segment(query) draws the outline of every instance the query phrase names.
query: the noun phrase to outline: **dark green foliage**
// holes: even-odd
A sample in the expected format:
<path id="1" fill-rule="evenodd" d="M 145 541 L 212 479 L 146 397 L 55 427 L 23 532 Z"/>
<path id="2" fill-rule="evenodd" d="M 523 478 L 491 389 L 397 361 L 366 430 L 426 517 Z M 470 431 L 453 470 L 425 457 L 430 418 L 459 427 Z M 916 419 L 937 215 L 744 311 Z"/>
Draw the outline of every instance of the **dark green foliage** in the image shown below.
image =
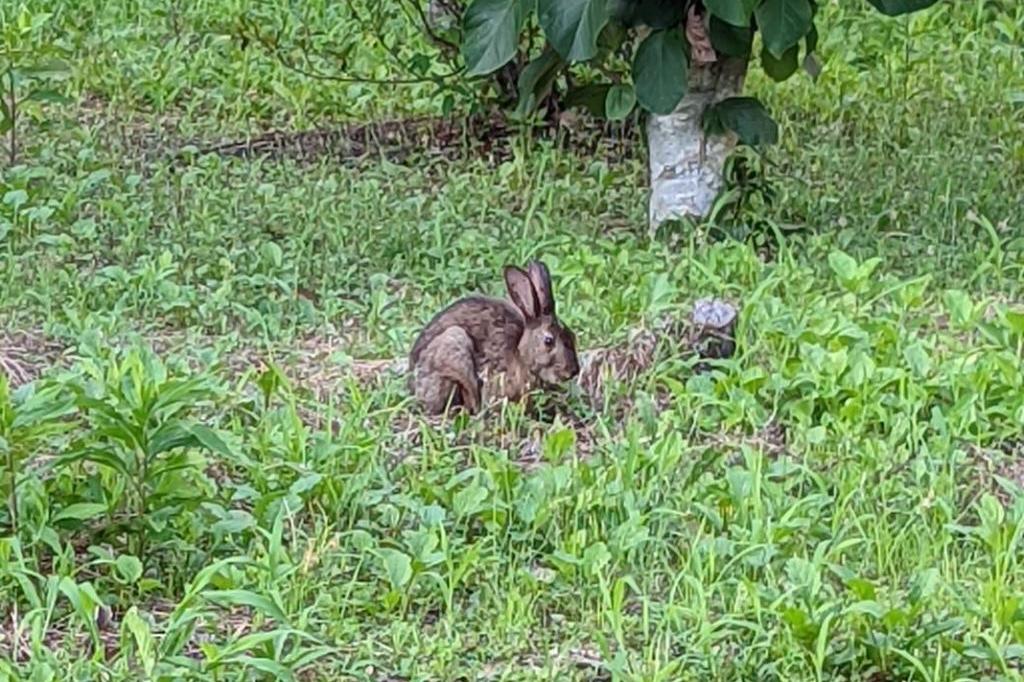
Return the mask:
<path id="1" fill-rule="evenodd" d="M 733 97 L 722 100 L 705 111 L 704 122 L 705 129 L 711 132 L 731 131 L 736 133 L 741 143 L 752 146 L 759 146 L 773 144 L 778 140 L 778 126 L 760 101 L 752 97 Z"/>
<path id="2" fill-rule="evenodd" d="M 687 60 L 682 37 L 678 29 L 668 29 L 651 32 L 637 49 L 632 68 L 632 74 L 637 90 L 637 101 L 647 110 L 657 114 L 668 114 L 672 111 L 687 91 Z"/>
<path id="3" fill-rule="evenodd" d="M 578 63 L 595 62 L 607 68 L 621 68 L 621 62 L 614 59 L 621 41 L 603 50 L 601 40 L 604 30 L 613 26 L 634 31 L 641 28 L 653 31 L 644 40 L 630 40 L 634 102 L 645 110 L 657 114 L 670 113 L 686 93 L 689 47 L 680 32 L 691 5 L 699 12 L 710 12 L 709 39 L 720 56 L 748 58 L 755 28 L 761 33 L 764 47 L 760 60 L 763 69 L 774 81 L 786 81 L 799 67 L 799 42 L 804 41 L 807 50 L 806 65 L 813 75 L 817 63 L 812 56 L 817 46 L 814 0 L 679 0 L 537 0 L 537 20 L 543 35 L 564 62 L 556 64 L 542 54 L 542 63 L 532 62 L 530 75 L 520 80 L 519 113 L 530 112 L 547 93 L 562 70 Z M 473 0 L 466 12 L 463 51 L 470 74 L 489 73 L 513 58 L 525 9 L 533 3 L 526 0 Z M 582 105 L 590 111 L 618 119 L 628 116 L 626 90 L 616 90 L 614 105 L 610 110 L 591 83 L 584 92 L 568 93 L 565 103 Z M 936 0 L 869 0 L 881 13 L 896 15 L 924 9 Z"/>

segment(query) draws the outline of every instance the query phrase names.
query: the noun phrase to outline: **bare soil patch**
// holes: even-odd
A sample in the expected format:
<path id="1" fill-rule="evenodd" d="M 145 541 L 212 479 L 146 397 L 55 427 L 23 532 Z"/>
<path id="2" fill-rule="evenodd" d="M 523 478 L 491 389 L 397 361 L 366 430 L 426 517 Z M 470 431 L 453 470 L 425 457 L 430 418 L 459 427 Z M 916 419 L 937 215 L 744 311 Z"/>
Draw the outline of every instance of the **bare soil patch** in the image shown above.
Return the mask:
<path id="1" fill-rule="evenodd" d="M 477 159 L 496 165 L 513 158 L 515 142 L 525 136 L 534 140 L 551 140 L 564 150 L 577 153 L 583 158 L 602 158 L 611 163 L 643 156 L 642 130 L 632 121 L 610 122 L 572 111 L 528 125 L 513 122 L 500 110 L 465 116 L 423 116 L 382 120 L 369 123 L 328 122 L 308 129 L 269 129 L 257 122 L 250 133 L 196 136 L 186 130 L 185 114 L 172 112 L 156 113 L 125 111 L 98 96 L 86 94 L 78 105 L 77 123 L 98 132 L 100 138 L 126 158 L 148 163 L 167 158 L 186 163 L 197 155 L 211 154 L 248 159 L 290 160 L 307 166 L 328 161 L 349 166 L 385 159 L 396 164 Z"/>

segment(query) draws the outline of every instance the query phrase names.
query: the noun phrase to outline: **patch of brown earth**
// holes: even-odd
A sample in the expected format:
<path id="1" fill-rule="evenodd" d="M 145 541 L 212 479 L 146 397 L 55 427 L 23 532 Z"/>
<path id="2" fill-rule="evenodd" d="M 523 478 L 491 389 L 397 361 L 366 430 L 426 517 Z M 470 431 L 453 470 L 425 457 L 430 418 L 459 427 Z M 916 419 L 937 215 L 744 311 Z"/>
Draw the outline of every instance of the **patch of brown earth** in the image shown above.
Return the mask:
<path id="1" fill-rule="evenodd" d="M 12 387 L 17 387 L 35 380 L 48 368 L 62 364 L 67 350 L 60 342 L 42 333 L 24 330 L 0 330 L 0 372 L 4 373 Z"/>

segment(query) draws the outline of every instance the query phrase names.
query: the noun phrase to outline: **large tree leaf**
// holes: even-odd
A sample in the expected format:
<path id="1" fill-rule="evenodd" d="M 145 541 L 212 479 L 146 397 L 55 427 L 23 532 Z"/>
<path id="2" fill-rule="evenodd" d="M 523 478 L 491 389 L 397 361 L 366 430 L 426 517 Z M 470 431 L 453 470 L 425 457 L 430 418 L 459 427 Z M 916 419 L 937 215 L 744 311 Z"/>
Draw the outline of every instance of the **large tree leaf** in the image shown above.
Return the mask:
<path id="1" fill-rule="evenodd" d="M 735 132 L 741 143 L 753 146 L 775 144 L 778 139 L 778 126 L 760 101 L 751 97 L 733 97 L 722 100 L 709 109 L 705 115 L 715 117 L 722 128 Z"/>
<path id="2" fill-rule="evenodd" d="M 519 34 L 528 13 L 533 7 L 535 0 L 474 0 L 465 11 L 463 22 L 462 56 L 467 66 L 467 75 L 474 76 L 493 72 L 509 61 L 515 54 L 518 44 Z"/>
<path id="3" fill-rule="evenodd" d="M 626 26 L 631 27 L 642 25 L 655 29 L 662 29 L 677 26 L 682 22 L 684 15 L 684 4 L 678 0 L 608 0 L 609 6 L 609 14 L 612 19 Z"/>
<path id="4" fill-rule="evenodd" d="M 746 58 L 750 56 L 753 38 L 753 29 L 749 27 L 741 27 L 730 24 L 712 15 L 710 20 L 709 37 L 714 48 L 719 54 L 730 57 Z"/>
<path id="5" fill-rule="evenodd" d="M 598 50 L 598 59 L 601 59 L 601 55 L 618 50 L 626 39 L 629 37 L 628 30 L 620 24 L 613 21 L 609 21 L 602 30 L 597 40 Z"/>
<path id="6" fill-rule="evenodd" d="M 520 74 L 517 82 L 518 92 L 517 114 L 524 115 L 533 111 L 544 97 L 550 92 L 553 83 L 564 64 L 557 53 L 549 45 L 539 56 L 529 62 Z"/>
<path id="7" fill-rule="evenodd" d="M 688 85 L 688 67 L 684 43 L 681 33 L 676 29 L 653 31 L 638 48 L 633 63 L 632 72 L 638 101 L 643 108 L 655 114 L 667 115 L 672 112 L 686 93 Z"/>
<path id="8" fill-rule="evenodd" d="M 765 0 L 755 10 L 756 19 L 767 51 L 777 58 L 782 58 L 786 51 L 798 44 L 799 40 L 804 37 L 811 28 L 813 16 L 812 8 L 808 0 Z"/>
<path id="9" fill-rule="evenodd" d="M 567 93 L 564 104 L 567 108 L 580 108 L 585 110 L 595 117 L 605 117 L 607 96 L 613 84 L 608 83 L 594 83 L 574 88 Z"/>
<path id="10" fill-rule="evenodd" d="M 571 62 L 586 61 L 597 55 L 597 40 L 609 17 L 608 13 L 607 0 L 538 0 L 538 19 L 547 38 L 564 60 Z"/>
<path id="11" fill-rule="evenodd" d="M 627 27 L 631 27 L 635 25 L 634 20 L 637 8 L 639 4 L 639 0 L 607 0 L 607 9 L 609 17 L 612 21 L 623 25 Z"/>
<path id="12" fill-rule="evenodd" d="M 868 0 L 876 9 L 884 14 L 891 16 L 896 16 L 921 10 L 929 7 L 935 4 L 939 0 Z"/>
<path id="13" fill-rule="evenodd" d="M 712 15 L 734 26 L 741 27 L 750 27 L 750 19 L 758 0 L 705 0 L 705 6 Z"/>
<path id="14" fill-rule="evenodd" d="M 768 49 L 763 49 L 761 53 L 761 61 L 762 67 L 766 74 L 777 82 L 785 81 L 798 69 L 798 63 L 799 49 L 797 45 L 794 45 L 785 52 L 780 59 L 772 55 Z"/>

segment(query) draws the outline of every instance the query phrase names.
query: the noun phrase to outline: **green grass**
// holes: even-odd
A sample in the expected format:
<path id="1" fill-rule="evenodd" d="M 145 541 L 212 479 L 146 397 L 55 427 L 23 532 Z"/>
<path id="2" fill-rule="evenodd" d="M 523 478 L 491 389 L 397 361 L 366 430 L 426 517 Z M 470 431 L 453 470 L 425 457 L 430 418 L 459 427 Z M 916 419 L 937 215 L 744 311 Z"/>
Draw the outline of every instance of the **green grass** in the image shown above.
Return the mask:
<path id="1" fill-rule="evenodd" d="M 963 2 L 897 21 L 832 3 L 822 9 L 824 75 L 775 86 L 755 71 L 748 82 L 781 121 L 784 139 L 764 161 L 774 200 L 755 192 L 722 232 L 802 228 L 766 254 L 761 241 L 710 240 L 705 233 L 646 237 L 645 156 L 599 161 L 553 143 L 514 141 L 512 158 L 494 164 L 470 146 L 454 159 L 342 164 L 329 157 L 171 160 L 177 150 L 276 129 L 297 130 L 441 112 L 446 94 L 431 84 L 392 88 L 310 81 L 232 36 L 245 3 L 211 0 L 168 13 L 160 3 L 57 1 L 43 37 L 63 43 L 78 59 L 66 90 L 80 105 L 27 110 L 20 163 L 0 175 L 0 344 L 0 441 L 4 506 L 0 521 L 0 679 L 54 679 L 330 679 L 398 680 L 1021 679 L 1024 656 L 1024 474 L 1024 230 L 1019 205 L 1024 193 L 1024 15 L 1009 3 Z M 540 422 L 515 410 L 443 425 L 420 419 L 398 376 L 352 380 L 350 362 L 403 356 L 423 322 L 452 298 L 472 290 L 500 292 L 500 265 L 540 255 L 552 266 L 561 313 L 584 347 L 629 348 L 634 330 L 654 329 L 661 341 L 636 378 L 611 383 L 596 406 L 575 391 L 562 417 Z M 340 3 L 266 4 L 249 11 L 289 41 L 307 24 L 332 48 L 353 42 L 350 67 L 386 78 L 391 59 Z M 725 296 L 741 305 L 737 356 L 699 375 L 665 323 L 686 316 L 693 299 Z M 394 10 L 381 12 L 405 59 L 423 47 Z M 62 356 L 26 343 L 24 333 L 67 349 Z M 15 389 L 14 363 L 39 380 Z M 454 93 L 457 113 L 473 105 L 467 92 Z"/>

